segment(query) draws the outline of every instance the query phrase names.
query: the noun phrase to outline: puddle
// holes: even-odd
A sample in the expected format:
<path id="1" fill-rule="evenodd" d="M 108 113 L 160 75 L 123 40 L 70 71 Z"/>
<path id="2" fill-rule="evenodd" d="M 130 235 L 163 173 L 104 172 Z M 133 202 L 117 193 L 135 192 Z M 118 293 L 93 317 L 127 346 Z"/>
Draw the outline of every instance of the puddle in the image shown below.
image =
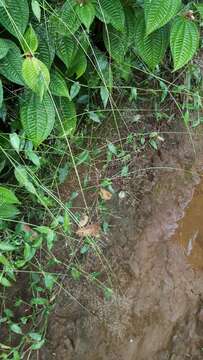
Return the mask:
<path id="1" fill-rule="evenodd" d="M 196 189 L 193 197 L 187 208 L 186 208 L 184 217 L 179 221 L 178 226 L 175 233 L 172 238 L 173 241 L 176 241 L 183 247 L 186 258 L 187 257 L 188 261 L 194 269 L 199 269 L 203 270 L 203 178 L 202 180 Z"/>

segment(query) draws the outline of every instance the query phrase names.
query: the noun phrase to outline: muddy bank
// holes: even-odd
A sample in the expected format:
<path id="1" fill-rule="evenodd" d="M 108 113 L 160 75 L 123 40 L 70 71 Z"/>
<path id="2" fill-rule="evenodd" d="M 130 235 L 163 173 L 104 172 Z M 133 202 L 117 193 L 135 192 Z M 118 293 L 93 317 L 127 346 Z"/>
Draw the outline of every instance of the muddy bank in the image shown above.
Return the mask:
<path id="1" fill-rule="evenodd" d="M 122 185 L 127 195 L 122 201 L 116 194 L 112 199 L 109 210 L 111 217 L 111 230 L 104 247 L 104 252 L 112 279 L 114 294 L 111 300 L 106 301 L 96 287 L 84 280 L 77 284 L 69 279 L 65 280 L 49 323 L 47 344 L 41 352 L 32 358 L 43 360 L 136 360 L 178 360 L 189 359 L 198 360 L 203 358 L 203 282 L 202 268 L 193 266 L 188 260 L 186 249 L 176 235 L 178 224 L 201 181 L 201 173 L 203 169 L 203 144 L 202 135 L 192 134 L 192 138 L 187 134 L 183 135 L 185 129 L 178 125 L 178 133 L 168 135 L 163 151 L 140 159 L 136 166 L 136 171 L 126 183 Z"/>

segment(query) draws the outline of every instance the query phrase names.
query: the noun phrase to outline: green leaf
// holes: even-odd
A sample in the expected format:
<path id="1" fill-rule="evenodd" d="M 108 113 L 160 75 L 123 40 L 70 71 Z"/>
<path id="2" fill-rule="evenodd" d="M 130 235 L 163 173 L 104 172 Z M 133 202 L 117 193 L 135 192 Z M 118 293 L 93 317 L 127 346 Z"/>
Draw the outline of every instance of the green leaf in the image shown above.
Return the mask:
<path id="1" fill-rule="evenodd" d="M 48 250 L 51 250 L 53 247 L 54 243 L 56 239 L 56 234 L 51 228 L 48 233 L 46 238 L 47 240 L 47 244 Z"/>
<path id="2" fill-rule="evenodd" d="M 66 98 L 60 98 L 59 101 L 59 107 L 58 105 L 59 112 L 62 122 L 64 130 L 61 129 L 61 135 L 64 136 L 71 135 L 75 132 L 77 123 L 77 117 L 75 105 L 72 101 L 70 101 Z"/>
<path id="3" fill-rule="evenodd" d="M 82 24 L 84 24 L 88 31 L 94 19 L 96 13 L 94 5 L 89 1 L 83 3 L 82 2 L 76 6 L 76 12 Z"/>
<path id="4" fill-rule="evenodd" d="M 40 158 L 36 153 L 31 150 L 26 151 L 26 154 L 28 158 L 32 163 L 38 167 L 40 167 L 41 163 L 40 165 Z"/>
<path id="5" fill-rule="evenodd" d="M 120 0 L 115 0 L 111 1 L 107 0 L 103 0 L 97 1 L 99 0 L 94 0 L 93 3 L 95 4 L 96 8 L 96 15 L 99 19 L 105 23 L 111 23 L 113 27 L 119 31 L 120 31 L 124 30 L 125 18 L 124 10 Z"/>
<path id="6" fill-rule="evenodd" d="M 31 4 L 33 13 L 39 22 L 40 22 L 41 16 L 41 8 L 38 1 L 36 0 L 32 0 L 32 3 Z"/>
<path id="7" fill-rule="evenodd" d="M 0 74 L 1 74 L 10 81 L 19 85 L 24 85 L 24 83 L 22 75 L 22 63 L 23 63 L 21 54 L 19 49 L 14 43 L 11 48 L 3 59 L 0 60 Z M 12 44 L 12 41 L 8 43 Z"/>
<path id="8" fill-rule="evenodd" d="M 194 55 L 199 45 L 199 32 L 196 24 L 192 21 L 183 17 L 177 17 L 172 25 L 170 37 L 170 44 L 174 65 L 174 71 L 178 70 L 190 61 Z"/>
<path id="9" fill-rule="evenodd" d="M 51 274 L 46 274 L 45 273 L 44 278 L 45 285 L 48 290 L 52 290 L 53 287 L 55 282 L 55 277 Z"/>
<path id="10" fill-rule="evenodd" d="M 71 275 L 73 279 L 77 281 L 80 280 L 81 276 L 81 272 L 79 271 L 74 267 L 72 267 L 71 271 Z"/>
<path id="11" fill-rule="evenodd" d="M 17 334 L 22 334 L 22 330 L 20 326 L 17 324 L 14 323 L 10 325 L 10 327 L 11 331 L 12 331 Z"/>
<path id="12" fill-rule="evenodd" d="M 65 3 L 58 12 L 58 14 L 57 15 L 55 10 L 55 12 L 50 19 L 52 28 L 54 33 L 58 33 L 64 36 L 70 36 L 74 34 L 78 29 L 81 23 L 79 18 L 76 12 L 76 8 L 77 4 L 74 0 L 67 0 Z"/>
<path id="13" fill-rule="evenodd" d="M 37 298 L 33 298 L 31 302 L 32 305 L 46 305 L 48 304 L 48 300 L 45 298 L 39 297 L 35 297 Z"/>
<path id="14" fill-rule="evenodd" d="M 22 47 L 25 53 L 29 53 L 33 54 L 37 50 L 38 46 L 38 39 L 36 34 L 31 24 L 30 25 L 26 31 L 23 40 L 20 42 L 22 43 Z"/>
<path id="15" fill-rule="evenodd" d="M 203 17 L 203 4 L 195 4 L 196 7 L 201 17 L 202 19 Z"/>
<path id="16" fill-rule="evenodd" d="M 71 85 L 70 94 L 70 99 L 73 100 L 78 94 L 80 90 L 80 88 L 81 88 L 79 83 L 78 82 L 74 82 L 72 86 Z"/>
<path id="17" fill-rule="evenodd" d="M 42 340 L 31 345 L 31 349 L 33 350 L 37 350 L 41 349 L 45 342 L 44 338 L 43 340 Z"/>
<path id="18" fill-rule="evenodd" d="M 20 204 L 20 202 L 12 190 L 8 189 L 4 187 L 0 186 L 0 204 Z"/>
<path id="19" fill-rule="evenodd" d="M 60 37 L 57 42 L 56 53 L 57 55 L 60 59 L 66 66 L 68 68 L 71 66 L 72 62 L 73 59 L 76 53 L 76 43 L 73 37 Z"/>
<path id="20" fill-rule="evenodd" d="M 22 72 L 25 82 L 30 89 L 39 95 L 41 99 L 42 99 L 45 92 L 48 88 L 50 81 L 50 76 L 49 71 L 45 64 L 39 60 L 34 57 L 29 57 L 24 60 L 22 68 Z"/>
<path id="21" fill-rule="evenodd" d="M 27 191 L 31 193 L 36 195 L 36 191 L 34 186 L 30 181 L 28 177 L 28 175 L 26 170 L 23 166 L 19 166 L 17 167 L 16 167 L 14 172 L 15 174 L 15 176 L 20 185 L 25 187 Z"/>
<path id="22" fill-rule="evenodd" d="M 1 79 L 0 80 L 0 110 L 2 108 L 3 100 L 3 87 Z"/>
<path id="23" fill-rule="evenodd" d="M 11 285 L 11 283 L 7 278 L 0 276 L 0 284 L 5 287 L 10 287 Z"/>
<path id="24" fill-rule="evenodd" d="M 51 74 L 50 89 L 51 93 L 56 96 L 68 97 L 69 99 L 69 93 L 65 79 L 61 76 L 59 72 L 55 70 L 52 70 Z"/>
<path id="25" fill-rule="evenodd" d="M 20 114 L 22 124 L 28 139 L 32 141 L 35 147 L 39 146 L 50 134 L 53 128 L 55 120 L 55 109 L 51 98 L 46 93 L 42 101 L 40 101 L 40 98 L 36 95 L 29 92 L 25 96 L 25 97 L 21 107 Z"/>
<path id="26" fill-rule="evenodd" d="M 55 44 L 48 30 L 46 31 L 44 31 L 44 26 L 42 26 L 35 29 L 35 30 L 37 34 L 39 43 L 37 51 L 39 60 L 40 60 L 50 69 L 51 66 L 53 62 L 55 54 Z"/>
<path id="27" fill-rule="evenodd" d="M 6 5 L 5 7 L 1 7 L 0 16 L 0 24 L 8 31 L 13 35 L 21 39 L 24 33 L 28 23 L 29 15 L 29 9 L 27 0 L 7 0 L 5 1 Z"/>
<path id="28" fill-rule="evenodd" d="M 16 46 L 12 41 L 5 39 L 0 39 L 0 59 L 4 58 L 7 54 L 10 48 L 12 48 L 12 46 Z"/>
<path id="29" fill-rule="evenodd" d="M 34 332 L 30 332 L 29 335 L 32 340 L 37 341 L 41 341 L 42 335 L 40 333 Z"/>
<path id="30" fill-rule="evenodd" d="M 112 143 L 108 143 L 108 149 L 112 154 L 117 155 L 117 150 L 116 146 Z"/>
<path id="31" fill-rule="evenodd" d="M 11 133 L 10 135 L 9 133 L 10 142 L 12 146 L 15 150 L 18 154 L 20 150 L 20 140 L 19 136 L 15 133 Z"/>
<path id="32" fill-rule="evenodd" d="M 162 28 L 157 30 L 151 34 L 147 36 L 145 34 L 145 26 L 144 19 L 142 18 L 141 17 L 136 26 L 135 41 L 135 43 L 138 54 L 147 65 L 153 70 L 160 63 L 164 56 L 166 49 L 168 45 L 168 38 L 167 34 L 168 32 L 168 28 Z"/>
<path id="33" fill-rule="evenodd" d="M 16 248 L 12 245 L 6 242 L 0 242 L 0 251 L 6 252 L 15 250 Z"/>
<path id="34" fill-rule="evenodd" d="M 146 25 L 146 35 L 148 35 L 157 29 L 161 28 L 162 27 L 170 21 L 177 13 L 180 8 L 181 4 L 181 0 L 145 0 L 144 4 L 144 8 Z"/>
<path id="35" fill-rule="evenodd" d="M 106 87 L 102 86 L 100 89 L 100 94 L 103 104 L 104 108 L 106 108 L 109 98 L 110 94 L 109 95 L 109 91 Z"/>
<path id="36" fill-rule="evenodd" d="M 72 65 L 69 69 L 69 75 L 70 73 L 72 77 L 73 74 L 76 74 L 77 75 L 77 79 L 82 76 L 85 72 L 87 67 L 87 59 L 85 54 L 83 50 L 81 49 L 79 49 L 72 61 Z"/>
<path id="37" fill-rule="evenodd" d="M 119 63 L 121 63 L 124 61 L 124 57 L 128 49 L 128 36 L 126 32 L 127 31 L 120 32 L 109 25 L 108 27 L 104 26 L 103 31 L 103 35 L 105 46 L 107 50 L 113 59 Z"/>
<path id="38" fill-rule="evenodd" d="M 14 218 L 20 213 L 16 206 L 10 204 L 6 205 L 4 204 L 3 206 L 1 203 L 0 208 L 0 219 L 6 220 L 7 219 L 12 219 Z"/>

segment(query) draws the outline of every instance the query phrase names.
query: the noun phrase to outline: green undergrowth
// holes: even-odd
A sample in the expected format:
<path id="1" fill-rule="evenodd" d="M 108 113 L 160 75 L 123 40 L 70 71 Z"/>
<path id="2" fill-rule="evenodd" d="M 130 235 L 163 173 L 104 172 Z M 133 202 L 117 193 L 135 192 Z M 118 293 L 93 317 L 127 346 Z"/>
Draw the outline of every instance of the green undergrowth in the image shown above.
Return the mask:
<path id="1" fill-rule="evenodd" d="M 96 286 L 103 298 L 109 300 L 113 295 L 116 276 L 105 253 L 105 237 L 109 237 L 110 225 L 110 208 L 107 202 L 117 196 L 121 201 L 126 195 L 120 184 L 134 176 L 136 158 L 146 153 L 159 151 L 167 139 L 167 133 L 174 131 L 173 124 L 177 117 L 183 122 L 188 133 L 203 122 L 202 109 L 202 78 L 199 51 L 202 46 L 201 32 L 203 13 L 202 3 L 195 1 L 165 0 L 142 1 L 108 0 L 75 0 L 59 1 L 33 0 L 0 0 L 0 229 L 0 291 L 1 301 L 0 324 L 0 359 L 16 360 L 30 358 L 32 352 L 41 350 L 46 342 L 48 319 L 61 291 L 67 292 L 63 279 L 68 279 L 76 287 L 84 280 Z M 98 261 L 90 269 L 86 265 L 94 256 Z"/>

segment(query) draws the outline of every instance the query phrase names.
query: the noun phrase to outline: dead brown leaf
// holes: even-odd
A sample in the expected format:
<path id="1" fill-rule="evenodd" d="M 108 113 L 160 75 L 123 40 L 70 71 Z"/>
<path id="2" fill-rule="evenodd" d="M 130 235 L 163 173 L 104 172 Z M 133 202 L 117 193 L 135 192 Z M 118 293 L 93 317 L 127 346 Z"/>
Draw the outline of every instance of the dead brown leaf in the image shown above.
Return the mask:
<path id="1" fill-rule="evenodd" d="M 36 239 L 38 237 L 38 233 L 32 229 L 29 225 L 25 224 L 23 226 L 23 231 L 24 231 L 31 234 L 30 240 L 32 241 Z"/>
<path id="2" fill-rule="evenodd" d="M 98 224 L 90 224 L 85 227 L 81 228 L 76 231 L 76 233 L 78 236 L 84 238 L 82 237 L 90 236 L 97 237 L 99 235 L 100 225 Z"/>
<path id="3" fill-rule="evenodd" d="M 79 224 L 80 227 L 82 227 L 86 226 L 89 220 L 89 218 L 85 213 L 81 218 Z"/>
<path id="4" fill-rule="evenodd" d="M 112 198 L 112 193 L 103 188 L 101 188 L 100 191 L 100 195 L 103 200 L 108 201 Z"/>

